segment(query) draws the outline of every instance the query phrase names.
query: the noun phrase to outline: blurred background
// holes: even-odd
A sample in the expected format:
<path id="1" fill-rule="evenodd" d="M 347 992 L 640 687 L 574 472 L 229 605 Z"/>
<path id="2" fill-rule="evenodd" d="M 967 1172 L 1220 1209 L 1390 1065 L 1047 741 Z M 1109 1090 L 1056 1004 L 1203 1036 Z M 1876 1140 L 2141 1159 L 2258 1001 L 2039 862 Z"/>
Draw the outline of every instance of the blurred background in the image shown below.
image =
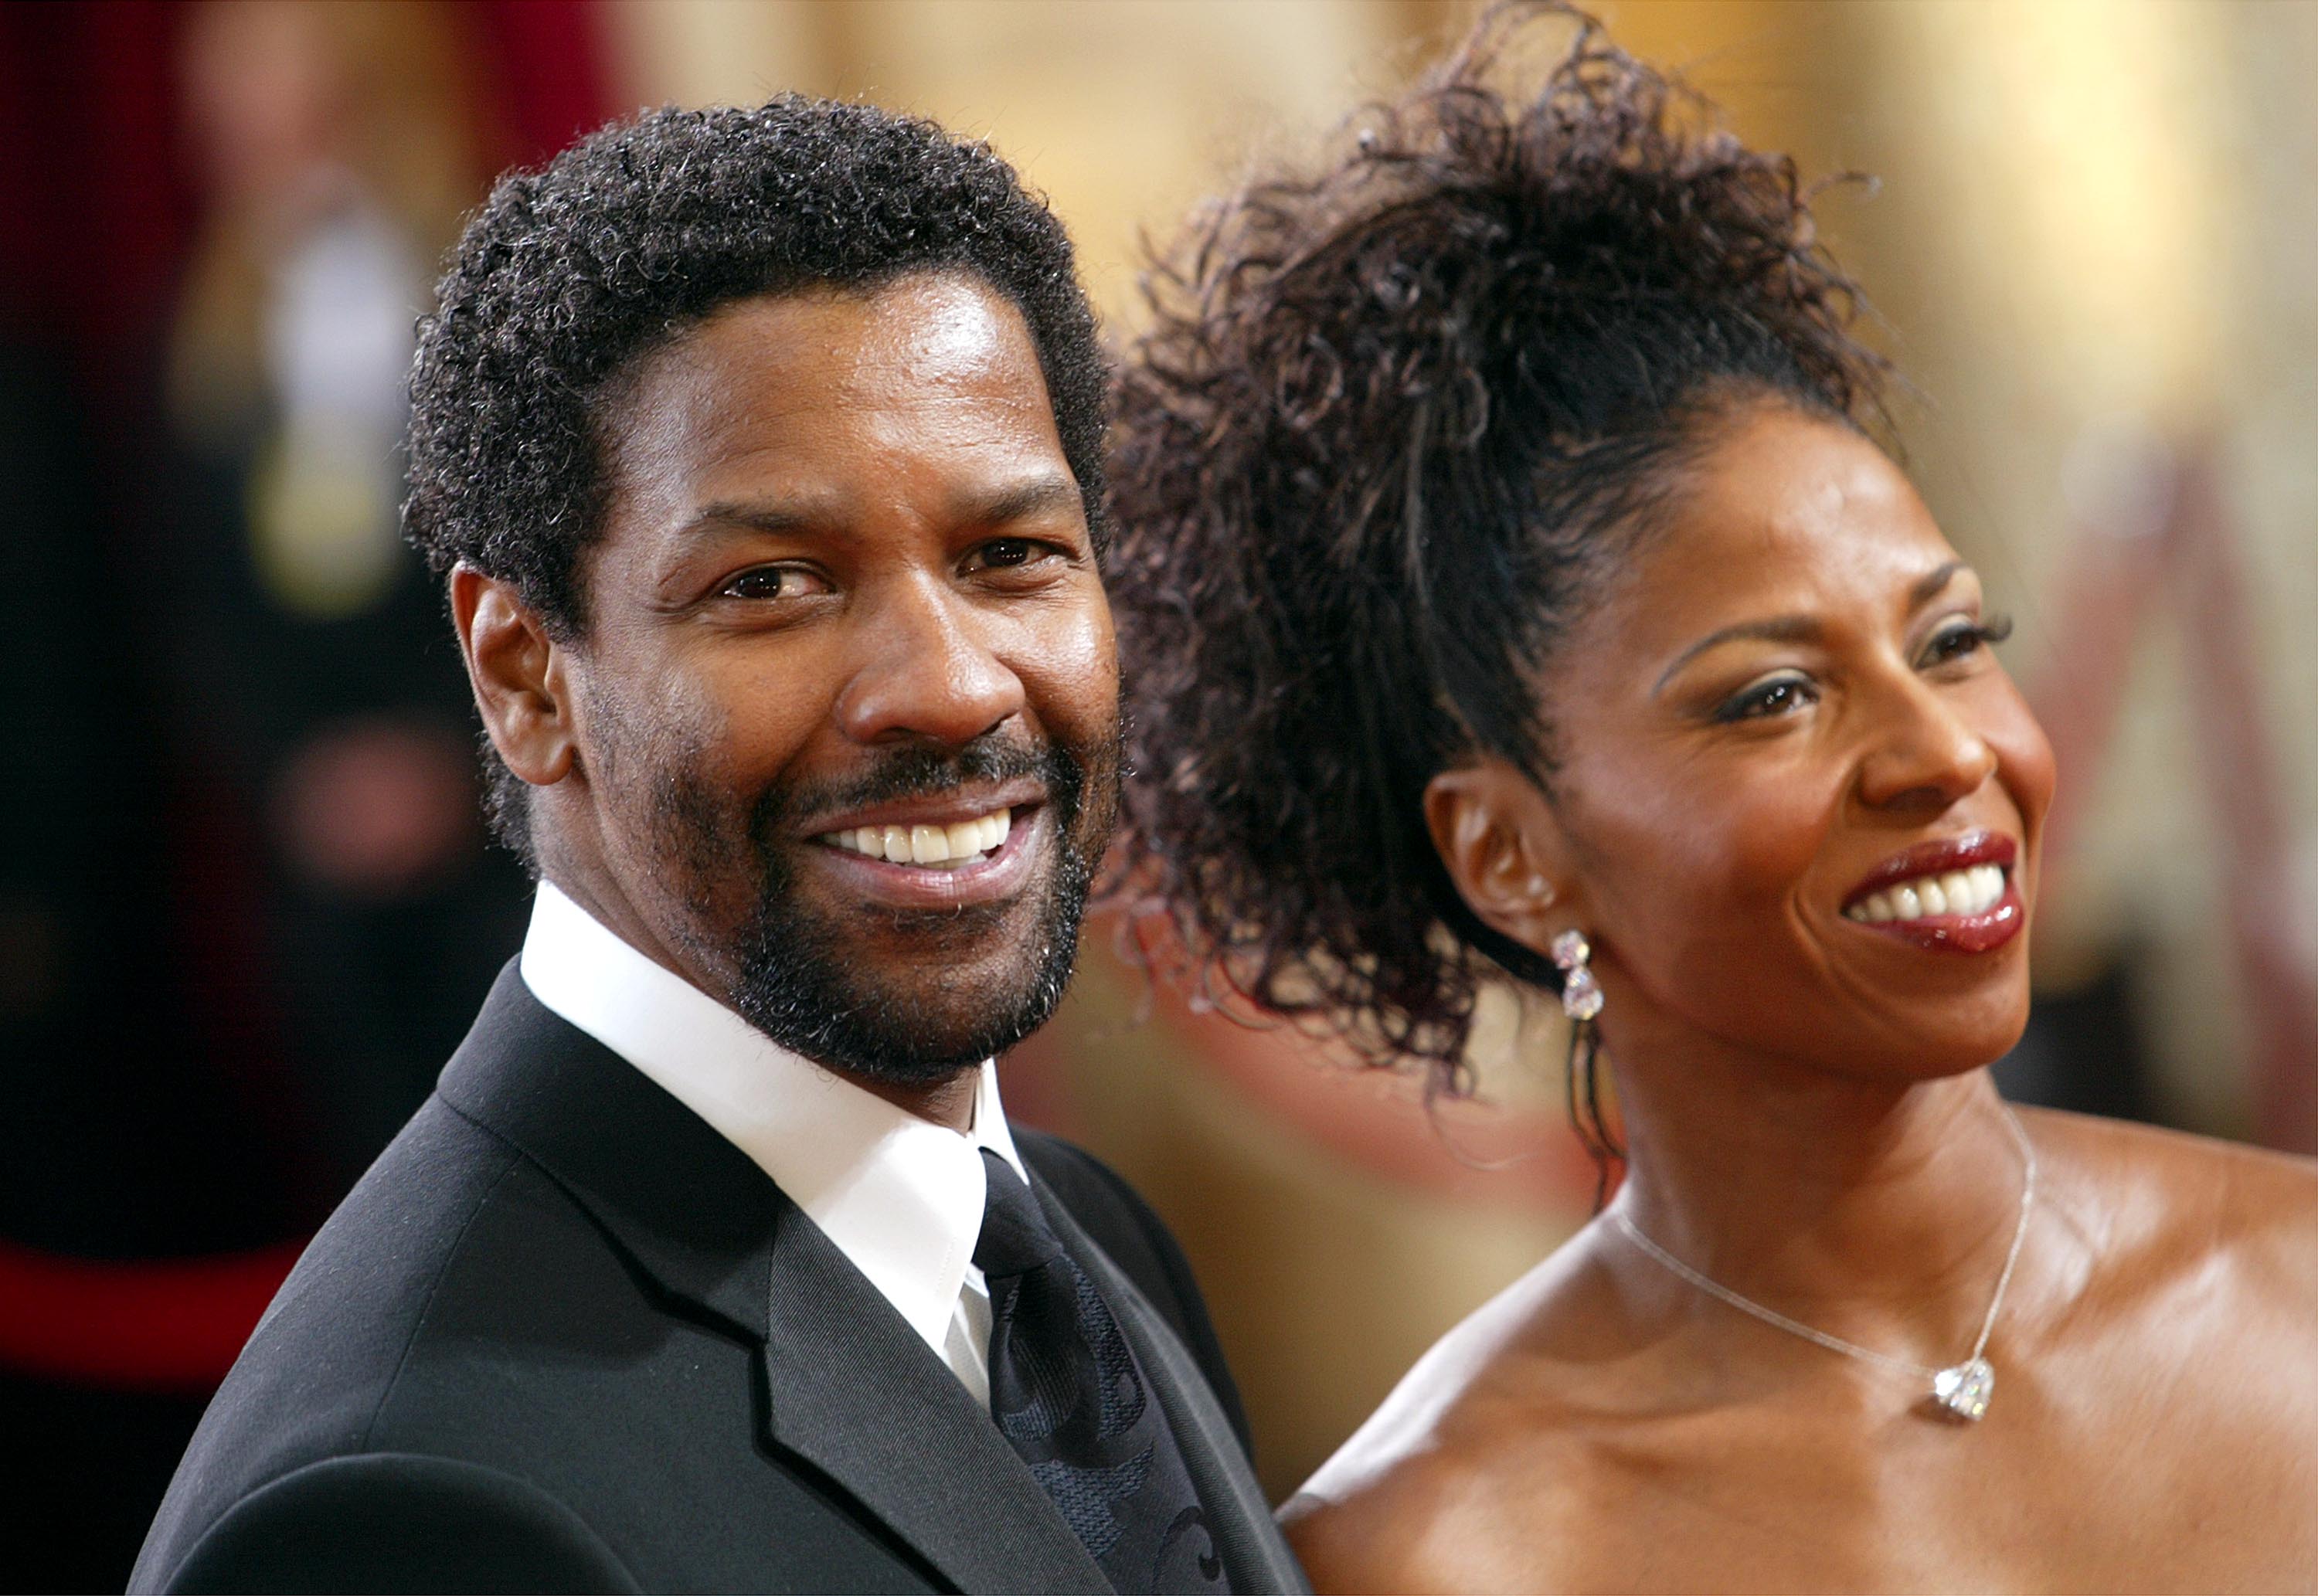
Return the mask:
<path id="1" fill-rule="evenodd" d="M 641 104 L 754 102 L 786 87 L 908 108 L 995 143 L 1058 208 L 1113 334 L 1136 327 L 1138 248 L 1250 160 L 1302 150 L 1364 96 L 1391 91 L 1475 14 L 1449 0 L 983 0 L 103 4 L 0 8 L 0 1426 L 19 1477 L 0 1498 L 0 1584 L 29 1590 L 118 1588 L 193 1421 L 300 1243 L 421 1098 L 522 932 L 527 883 L 485 844 L 475 805 L 472 710 L 439 599 L 395 535 L 401 376 L 435 263 L 494 174 Z M 1706 90 L 1751 143 L 1793 152 L 1808 174 L 1873 173 L 1822 201 L 1821 231 L 1873 298 L 1879 339 L 1912 381 L 1900 411 L 1909 462 L 1945 528 L 2020 624 L 2008 655 L 2055 738 L 2062 767 L 2031 1034 L 2000 1071 L 2015 1096 L 2318 1152 L 2318 8 L 2255 0 L 1626 0 L 1602 9 L 1618 40 Z M 1250 1403 L 1266 1485 L 1283 1496 L 1344 1437 L 1428 1341 L 1584 1222 L 1593 1175 L 1559 1114 L 1560 1039 L 1550 1020 L 1494 1013 L 1480 1051 L 1481 1100 L 1427 1113 L 1415 1088 L 1147 990 L 1098 927 L 1066 1013 L 1005 1065 L 1015 1113 L 1085 1141 L 1142 1186 L 1186 1242 Z"/>

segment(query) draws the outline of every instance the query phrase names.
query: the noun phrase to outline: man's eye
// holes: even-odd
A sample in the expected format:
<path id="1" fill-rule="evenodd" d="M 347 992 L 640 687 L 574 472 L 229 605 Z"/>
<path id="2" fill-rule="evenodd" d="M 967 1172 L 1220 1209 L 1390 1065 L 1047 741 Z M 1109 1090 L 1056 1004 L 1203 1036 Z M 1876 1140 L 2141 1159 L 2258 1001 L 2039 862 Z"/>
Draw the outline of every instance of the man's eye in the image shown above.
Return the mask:
<path id="1" fill-rule="evenodd" d="M 719 590 L 720 596 L 759 601 L 785 597 L 793 598 L 826 589 L 827 584 L 809 572 L 795 567 L 758 567 L 733 576 Z"/>
<path id="2" fill-rule="evenodd" d="M 1817 699 L 1816 690 L 1808 679 L 1798 675 L 1783 675 L 1755 683 L 1730 698 L 1716 711 L 1715 719 L 1721 722 L 1792 714 Z"/>
<path id="3" fill-rule="evenodd" d="M 2013 626 L 2009 617 L 1999 615 L 1981 622 L 1957 622 L 1941 629 L 1926 645 L 1918 668 L 1927 668 L 1973 654 L 1989 645 L 2001 642 L 2011 635 Z"/>
<path id="4" fill-rule="evenodd" d="M 1033 563 L 1051 551 L 1047 545 L 1027 539 L 1008 538 L 994 540 L 977 548 L 968 560 L 969 569 L 993 569 L 1020 568 Z"/>

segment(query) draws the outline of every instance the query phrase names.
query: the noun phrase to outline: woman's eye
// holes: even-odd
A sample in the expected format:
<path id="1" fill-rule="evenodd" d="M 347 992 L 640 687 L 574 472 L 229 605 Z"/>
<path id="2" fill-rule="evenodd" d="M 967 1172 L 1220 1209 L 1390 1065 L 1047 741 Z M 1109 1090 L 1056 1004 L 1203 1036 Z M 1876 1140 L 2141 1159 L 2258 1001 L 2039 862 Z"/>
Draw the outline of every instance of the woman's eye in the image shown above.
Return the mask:
<path id="1" fill-rule="evenodd" d="M 720 596 L 758 601 L 804 596 L 809 593 L 827 590 L 827 583 L 812 573 L 796 567 L 758 567 L 732 577 L 719 591 Z"/>
<path id="2" fill-rule="evenodd" d="M 1971 655 L 1990 645 L 2001 642 L 2012 633 L 2012 623 L 2008 616 L 1994 616 L 1981 622 L 1958 622 L 1943 628 L 1927 643 L 1918 668 L 1928 668 Z"/>
<path id="3" fill-rule="evenodd" d="M 1817 692 L 1806 677 L 1790 675 L 1773 677 L 1751 685 L 1723 704 L 1716 713 L 1716 720 L 1725 722 L 1773 717 L 1792 713 L 1816 701 Z"/>

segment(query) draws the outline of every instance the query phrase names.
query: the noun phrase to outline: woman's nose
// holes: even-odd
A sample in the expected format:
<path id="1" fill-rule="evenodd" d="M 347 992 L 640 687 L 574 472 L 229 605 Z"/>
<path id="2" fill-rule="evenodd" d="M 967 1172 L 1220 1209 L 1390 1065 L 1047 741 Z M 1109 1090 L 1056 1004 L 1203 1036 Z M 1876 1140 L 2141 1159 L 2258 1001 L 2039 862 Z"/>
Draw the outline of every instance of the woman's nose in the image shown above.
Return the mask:
<path id="1" fill-rule="evenodd" d="M 1862 801 L 1876 808 L 1918 806 L 1935 811 L 1949 807 L 1979 789 L 1997 770 L 1996 750 L 1957 705 L 1929 684 L 1917 680 L 1879 709 L 1873 743 L 1861 767 L 1859 787 Z"/>
<path id="2" fill-rule="evenodd" d="M 836 704 L 839 725 L 850 740 L 863 743 L 919 738 L 948 745 L 963 744 L 991 731 L 1024 708 L 1023 683 L 993 647 L 989 621 L 965 597 L 934 578 L 908 582 L 888 601 L 863 618 L 861 634 L 872 641 L 862 662 Z"/>

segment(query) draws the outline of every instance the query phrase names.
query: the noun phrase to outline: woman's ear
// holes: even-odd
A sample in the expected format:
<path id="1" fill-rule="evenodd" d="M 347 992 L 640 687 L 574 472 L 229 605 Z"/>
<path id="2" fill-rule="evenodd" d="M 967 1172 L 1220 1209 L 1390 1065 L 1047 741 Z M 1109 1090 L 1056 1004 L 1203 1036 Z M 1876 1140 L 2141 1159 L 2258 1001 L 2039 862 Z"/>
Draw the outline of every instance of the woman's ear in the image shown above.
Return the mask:
<path id="1" fill-rule="evenodd" d="M 509 585 L 462 562 L 449 578 L 451 610 L 481 716 L 499 754 L 516 776 L 533 785 L 553 785 L 571 770 L 576 751 L 562 652 L 550 640 L 543 623 Z"/>
<path id="2" fill-rule="evenodd" d="M 1424 794 L 1425 816 L 1435 847 L 1459 892 L 1484 924 L 1545 957 L 1554 934 L 1582 919 L 1560 824 L 1544 794 L 1528 775 L 1501 757 L 1491 755 L 1433 776 Z"/>

